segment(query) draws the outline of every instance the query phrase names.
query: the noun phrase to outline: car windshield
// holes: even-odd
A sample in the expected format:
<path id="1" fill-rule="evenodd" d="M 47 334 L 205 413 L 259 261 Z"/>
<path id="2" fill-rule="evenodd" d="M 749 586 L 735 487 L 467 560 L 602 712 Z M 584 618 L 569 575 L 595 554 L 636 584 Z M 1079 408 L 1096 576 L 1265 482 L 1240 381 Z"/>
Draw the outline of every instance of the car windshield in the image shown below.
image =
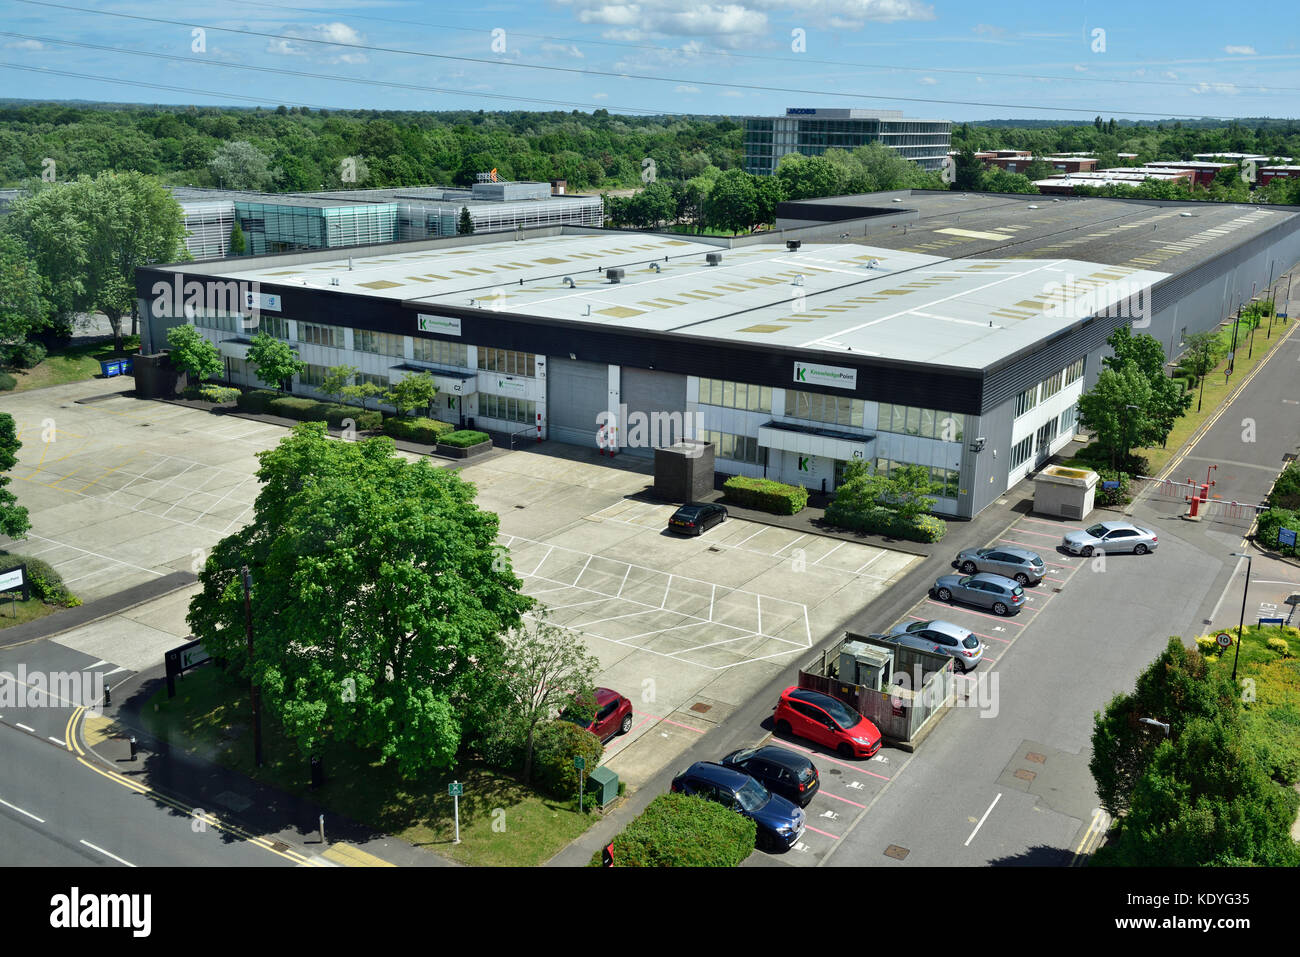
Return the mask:
<path id="1" fill-rule="evenodd" d="M 1106 527 L 1100 523 L 1086 529 L 1087 534 L 1094 537 L 1101 537 L 1105 535 L 1107 531 Z"/>
<path id="2" fill-rule="evenodd" d="M 832 697 L 817 701 L 843 729 L 850 729 L 856 726 L 861 718 L 857 713 Z"/>
<path id="3" fill-rule="evenodd" d="M 585 717 L 570 710 L 566 710 L 559 715 L 559 720 L 571 722 L 585 729 L 593 722 L 591 718 Z"/>
<path id="4" fill-rule="evenodd" d="M 912 633 L 927 628 L 931 622 L 919 621 L 908 625 L 906 629 L 907 633 Z"/>
<path id="5" fill-rule="evenodd" d="M 683 507 L 678 510 L 675 517 L 686 518 L 694 518 L 699 514 L 700 509 L 696 507 Z"/>
<path id="6" fill-rule="evenodd" d="M 972 649 L 978 647 L 979 644 L 978 639 L 969 635 L 963 639 L 962 643 L 965 648 Z"/>
<path id="7" fill-rule="evenodd" d="M 740 789 L 737 793 L 737 799 L 744 810 L 752 812 L 757 810 L 766 804 L 770 798 L 769 792 L 755 780 L 751 778 Z"/>
<path id="8" fill-rule="evenodd" d="M 1014 596 L 1018 597 L 1023 595 L 1023 588 L 1019 586 L 1015 586 L 1011 591 Z"/>
<path id="9" fill-rule="evenodd" d="M 730 760 L 737 764 L 742 763 L 754 755 L 756 749 L 742 749 L 734 754 Z"/>

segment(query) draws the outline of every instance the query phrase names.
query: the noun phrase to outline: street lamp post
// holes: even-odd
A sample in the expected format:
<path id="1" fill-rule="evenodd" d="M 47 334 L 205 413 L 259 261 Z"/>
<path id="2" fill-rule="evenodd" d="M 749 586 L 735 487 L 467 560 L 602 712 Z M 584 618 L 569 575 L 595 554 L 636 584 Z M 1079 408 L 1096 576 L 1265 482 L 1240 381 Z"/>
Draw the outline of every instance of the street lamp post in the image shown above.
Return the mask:
<path id="1" fill-rule="evenodd" d="M 1166 738 L 1170 737 L 1171 723 L 1162 722 L 1151 718 L 1138 718 L 1139 722 L 1143 724 L 1160 728 L 1163 731 Z"/>
<path id="2" fill-rule="evenodd" d="M 248 662 L 250 674 L 250 697 L 252 710 L 255 762 L 257 767 L 262 767 L 263 761 L 259 693 L 252 671 L 254 653 L 252 623 L 251 598 L 252 580 L 251 573 L 247 565 L 241 567 L 241 576 L 243 585 Z"/>
<path id="3" fill-rule="evenodd" d="M 1247 562 L 1247 569 L 1245 585 L 1243 591 L 1243 596 L 1236 647 L 1234 651 L 1234 661 L 1232 679 L 1235 685 L 1237 674 L 1237 667 L 1241 642 L 1244 629 L 1244 615 L 1251 574 L 1252 556 L 1247 553 L 1232 553 L 1233 557 L 1246 558 Z"/>
<path id="4" fill-rule="evenodd" d="M 1205 380 L 1208 376 L 1209 371 L 1208 364 L 1210 353 L 1210 343 L 1208 339 L 1204 342 L 1203 351 L 1202 371 L 1197 407 L 1197 412 L 1201 412 Z"/>

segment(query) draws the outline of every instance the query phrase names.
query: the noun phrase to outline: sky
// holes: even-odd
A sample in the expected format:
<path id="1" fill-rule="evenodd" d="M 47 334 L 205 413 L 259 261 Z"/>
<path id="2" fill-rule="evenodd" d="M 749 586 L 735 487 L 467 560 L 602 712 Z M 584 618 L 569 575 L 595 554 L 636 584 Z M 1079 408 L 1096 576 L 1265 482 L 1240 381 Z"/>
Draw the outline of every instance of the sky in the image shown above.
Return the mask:
<path id="1" fill-rule="evenodd" d="M 1265 0 L 1238 7 L 1202 0 L 1055 4 L 958 0 L 636 0 L 542 0 L 470 4 L 443 0 L 222 0 L 151 2 L 136 0 L 0 0 L 0 97 L 179 104 L 395 110 L 608 109 L 611 113 L 780 115 L 789 107 L 853 107 L 901 110 L 906 116 L 959 121 L 1002 118 L 1107 119 L 1294 117 L 1300 89 L 1300 20 L 1293 0 Z"/>

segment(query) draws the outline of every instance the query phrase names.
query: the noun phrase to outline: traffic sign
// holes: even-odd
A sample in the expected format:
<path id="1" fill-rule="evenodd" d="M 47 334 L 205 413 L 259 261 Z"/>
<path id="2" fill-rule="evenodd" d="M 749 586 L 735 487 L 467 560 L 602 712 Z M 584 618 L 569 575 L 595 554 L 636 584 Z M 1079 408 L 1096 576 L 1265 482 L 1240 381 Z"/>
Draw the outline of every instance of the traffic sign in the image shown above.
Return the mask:
<path id="1" fill-rule="evenodd" d="M 573 760 L 574 769 L 581 771 L 585 769 L 585 758 L 581 756 L 576 756 Z"/>
<path id="2" fill-rule="evenodd" d="M 1278 533 L 1278 541 L 1279 545 L 1295 547 L 1297 542 L 1297 531 L 1287 528 L 1279 528 Z"/>
<path id="3" fill-rule="evenodd" d="M 1226 632 L 1221 632 L 1216 637 L 1217 642 L 1221 648 L 1227 648 L 1231 646 L 1233 640 L 1231 635 Z"/>
<path id="4" fill-rule="evenodd" d="M 448 785 L 448 792 L 449 796 L 456 797 L 463 796 L 463 783 L 454 781 Z"/>

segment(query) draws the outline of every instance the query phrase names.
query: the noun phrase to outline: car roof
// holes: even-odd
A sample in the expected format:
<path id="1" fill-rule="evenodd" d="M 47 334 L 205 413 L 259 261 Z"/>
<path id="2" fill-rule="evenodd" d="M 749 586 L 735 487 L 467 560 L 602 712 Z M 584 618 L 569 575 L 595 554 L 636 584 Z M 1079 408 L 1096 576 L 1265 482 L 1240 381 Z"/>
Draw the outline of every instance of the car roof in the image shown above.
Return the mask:
<path id="1" fill-rule="evenodd" d="M 918 623 L 929 629 L 940 632 L 956 638 L 963 638 L 973 633 L 970 630 L 952 623 L 941 620 L 930 620 L 932 621 Z"/>
<path id="2" fill-rule="evenodd" d="M 602 706 L 612 701 L 621 699 L 623 696 L 618 692 L 608 688 L 598 687 L 595 691 L 596 702 L 598 706 Z"/>
<path id="3" fill-rule="evenodd" d="M 824 706 L 824 703 L 827 699 L 836 700 L 827 694 L 809 689 L 802 689 L 794 687 L 787 690 L 787 696 L 796 700 L 800 700 L 820 706 Z"/>
<path id="4" fill-rule="evenodd" d="M 738 770 L 726 767 L 715 762 L 700 761 L 694 764 L 684 773 L 713 783 L 738 789 L 750 779 L 748 775 Z"/>
<path id="5" fill-rule="evenodd" d="M 784 748 L 772 745 L 767 745 L 756 749 L 750 757 L 757 757 L 792 770 L 798 770 L 813 764 L 807 757 Z"/>
<path id="6" fill-rule="evenodd" d="M 1000 585 L 1009 585 L 1013 587 L 1019 587 L 1018 582 L 1005 576 L 994 573 L 986 572 L 980 572 L 968 577 L 983 581 L 987 581 L 996 583 Z"/>
<path id="7" fill-rule="evenodd" d="M 1015 556 L 1030 561 L 1041 558 L 1038 554 L 1027 549 L 1010 546 L 1000 546 L 991 550 Z"/>

